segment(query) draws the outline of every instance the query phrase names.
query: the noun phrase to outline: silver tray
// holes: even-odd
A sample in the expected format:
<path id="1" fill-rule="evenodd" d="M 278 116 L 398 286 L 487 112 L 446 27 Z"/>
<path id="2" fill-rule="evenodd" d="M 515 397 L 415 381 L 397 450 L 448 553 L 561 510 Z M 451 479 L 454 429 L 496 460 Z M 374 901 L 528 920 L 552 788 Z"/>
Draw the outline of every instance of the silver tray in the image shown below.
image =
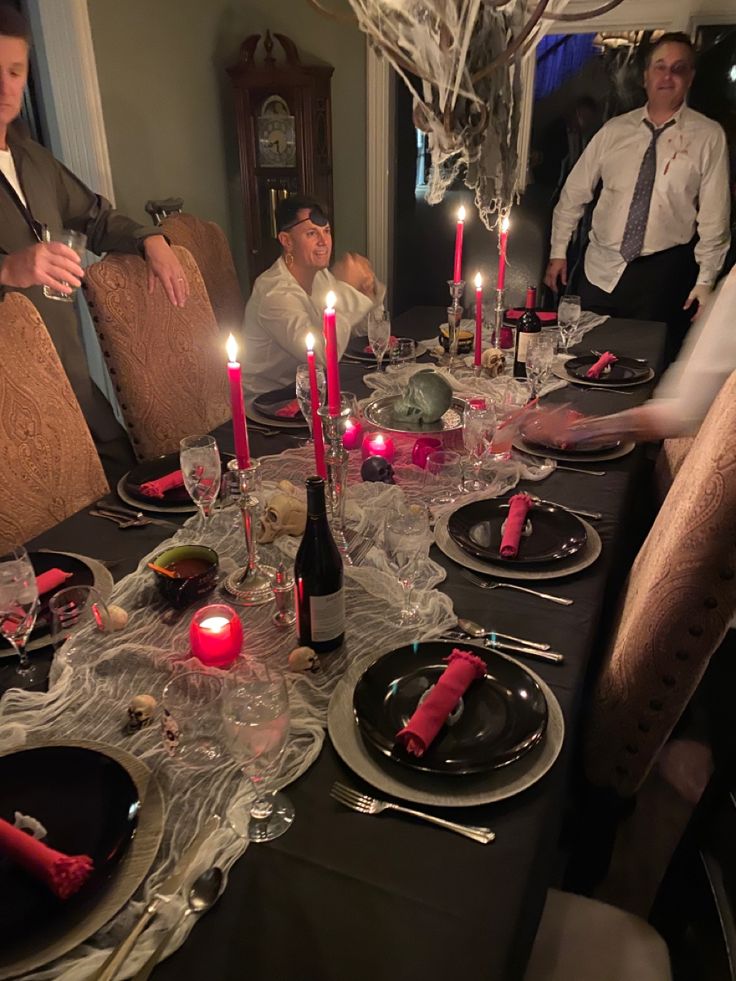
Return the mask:
<path id="1" fill-rule="evenodd" d="M 466 404 L 464 400 L 454 397 L 450 407 L 438 421 L 431 423 L 418 423 L 413 425 L 405 420 L 395 419 L 393 412 L 393 405 L 401 396 L 397 394 L 382 397 L 372 401 L 364 409 L 364 416 L 369 422 L 383 430 L 396 433 L 425 434 L 454 432 L 462 429 L 463 421 L 463 412 Z"/>

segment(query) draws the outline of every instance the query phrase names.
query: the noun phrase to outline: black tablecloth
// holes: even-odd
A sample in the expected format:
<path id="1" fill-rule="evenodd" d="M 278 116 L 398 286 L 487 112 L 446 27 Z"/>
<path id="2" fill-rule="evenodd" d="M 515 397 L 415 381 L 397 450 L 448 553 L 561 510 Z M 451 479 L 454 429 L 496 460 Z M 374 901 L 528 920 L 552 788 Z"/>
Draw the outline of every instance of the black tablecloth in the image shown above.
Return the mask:
<path id="1" fill-rule="evenodd" d="M 489 824 L 498 834 L 494 844 L 483 847 L 441 830 L 390 814 L 372 818 L 351 813 L 330 799 L 328 790 L 335 779 L 361 784 L 340 762 L 328 740 L 316 764 L 288 790 L 298 817 L 289 833 L 269 845 L 252 845 L 232 871 L 228 888 L 218 904 L 198 925 L 186 944 L 154 973 L 158 979 L 208 978 L 259 981 L 377 981 L 437 981 L 452 976 L 481 981 L 508 981 L 521 977 L 554 868 L 557 840 L 588 666 L 600 651 L 601 613 L 630 563 L 638 543 L 639 511 L 647 461 L 640 447 L 625 458 L 603 464 L 604 477 L 557 471 L 540 486 L 546 499 L 603 513 L 597 525 L 605 547 L 596 565 L 569 579 L 545 582 L 543 590 L 574 598 L 574 606 L 565 609 L 509 590 L 482 591 L 465 580 L 457 567 L 434 548 L 433 555 L 449 572 L 442 588 L 452 597 L 457 613 L 506 632 L 547 641 L 567 656 L 564 666 L 530 663 L 556 693 L 564 713 L 567 732 L 564 751 L 554 768 L 536 785 L 515 798 L 493 806 L 440 812 L 467 822 Z M 117 578 L 133 569 L 139 557 L 167 534 L 154 526 L 124 532 L 83 512 L 40 537 L 33 545 L 71 549 L 108 560 L 123 560 L 112 569 Z M 665 325 L 613 319 L 586 336 L 580 351 L 593 347 L 645 358 L 658 370 L 664 348 Z M 570 387 L 549 397 L 588 412 L 612 412 L 644 402 L 652 390 L 647 384 L 626 395 Z M 437 308 L 417 308 L 394 321 L 392 333 L 422 338 L 430 336 L 444 317 Z M 254 454 L 275 453 L 290 444 L 287 438 L 250 435 Z M 343 387 L 362 395 L 364 367 L 342 364 Z M 223 450 L 233 449 L 228 426 L 216 433 Z"/>

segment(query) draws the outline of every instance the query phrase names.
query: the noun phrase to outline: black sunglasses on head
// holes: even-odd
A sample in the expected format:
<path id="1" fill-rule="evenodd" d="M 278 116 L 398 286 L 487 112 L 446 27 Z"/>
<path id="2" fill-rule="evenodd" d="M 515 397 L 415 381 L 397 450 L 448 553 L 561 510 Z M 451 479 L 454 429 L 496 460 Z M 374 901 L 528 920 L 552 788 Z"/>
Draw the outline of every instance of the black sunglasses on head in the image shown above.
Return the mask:
<path id="1" fill-rule="evenodd" d="M 309 215 L 305 218 L 296 220 L 282 227 L 281 231 L 285 232 L 290 230 L 305 222 L 310 221 L 319 227 L 324 227 L 329 225 L 329 220 L 319 208 L 312 208 Z"/>

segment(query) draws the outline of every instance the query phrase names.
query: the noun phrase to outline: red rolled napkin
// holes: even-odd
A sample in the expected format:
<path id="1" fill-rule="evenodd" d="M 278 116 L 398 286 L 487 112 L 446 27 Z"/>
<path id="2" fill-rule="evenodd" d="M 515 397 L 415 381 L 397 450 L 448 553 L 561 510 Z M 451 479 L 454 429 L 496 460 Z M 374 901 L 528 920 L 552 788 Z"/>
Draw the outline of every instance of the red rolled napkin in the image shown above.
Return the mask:
<path id="1" fill-rule="evenodd" d="M 421 757 L 432 742 L 457 704 L 474 680 L 482 678 L 487 670 L 483 660 L 470 652 L 454 648 L 446 661 L 448 665 L 434 686 L 415 711 L 404 728 L 397 733 L 396 741 L 403 745 L 408 753 Z"/>
<path id="2" fill-rule="evenodd" d="M 604 352 L 595 363 L 589 367 L 586 373 L 586 378 L 594 379 L 598 379 L 607 367 L 617 362 L 619 358 L 610 352 Z"/>
<path id="3" fill-rule="evenodd" d="M 518 493 L 510 498 L 508 514 L 506 520 L 500 550 L 500 555 L 505 558 L 514 558 L 518 553 L 521 536 L 526 520 L 528 512 L 533 503 L 532 498 L 527 493 Z"/>
<path id="4" fill-rule="evenodd" d="M 73 572 L 66 572 L 56 567 L 36 576 L 36 581 L 39 595 L 43 595 L 48 592 L 56 588 L 73 576 Z"/>
<path id="5" fill-rule="evenodd" d="M 146 496 L 159 499 L 163 498 L 166 491 L 178 488 L 184 486 L 184 478 L 180 469 L 163 476 L 155 480 L 144 482 L 139 488 L 141 492 Z"/>
<path id="6" fill-rule="evenodd" d="M 67 899 L 80 889 L 94 868 L 92 859 L 87 855 L 68 856 L 51 848 L 27 833 L 4 820 L 0 819 L 0 853 L 23 868 L 30 874 L 44 883 L 61 899 Z"/>
<path id="7" fill-rule="evenodd" d="M 301 409 L 298 400 L 294 399 L 283 406 L 276 411 L 275 415 L 284 418 L 293 418 L 301 414 Z"/>

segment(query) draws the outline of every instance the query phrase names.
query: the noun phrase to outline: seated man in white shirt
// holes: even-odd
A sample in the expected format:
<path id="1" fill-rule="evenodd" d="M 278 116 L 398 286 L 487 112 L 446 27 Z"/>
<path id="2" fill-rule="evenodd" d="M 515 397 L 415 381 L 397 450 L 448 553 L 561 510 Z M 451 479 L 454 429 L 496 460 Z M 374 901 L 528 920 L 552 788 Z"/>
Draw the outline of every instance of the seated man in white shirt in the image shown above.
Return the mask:
<path id="1" fill-rule="evenodd" d="M 341 357 L 350 338 L 372 309 L 382 300 L 385 289 L 377 284 L 373 270 L 367 259 L 354 253 L 348 253 L 336 262 L 330 272 L 328 267 L 332 251 L 332 239 L 329 221 L 317 201 L 307 197 L 293 195 L 280 203 L 277 214 L 278 238 L 283 250 L 282 256 L 256 280 L 245 310 L 244 321 L 244 387 L 249 398 L 287 386 L 294 382 L 297 365 L 306 361 L 306 335 L 311 332 L 315 339 L 315 350 L 322 355 L 322 317 L 327 292 L 334 291 L 338 348 Z"/>
<path id="2" fill-rule="evenodd" d="M 664 34 L 649 52 L 644 78 L 647 106 L 609 120 L 593 138 L 568 177 L 553 216 L 550 259 L 544 281 L 553 291 L 568 284 L 566 249 L 575 228 L 600 183 L 601 192 L 592 217 L 592 225 L 579 292 L 583 308 L 615 316 L 666 322 L 669 326 L 668 361 L 676 354 L 695 308 L 695 300 L 702 304 L 712 289 L 728 249 L 730 205 L 727 143 L 722 128 L 715 122 L 689 108 L 684 102 L 695 74 L 694 51 L 686 34 Z"/>

